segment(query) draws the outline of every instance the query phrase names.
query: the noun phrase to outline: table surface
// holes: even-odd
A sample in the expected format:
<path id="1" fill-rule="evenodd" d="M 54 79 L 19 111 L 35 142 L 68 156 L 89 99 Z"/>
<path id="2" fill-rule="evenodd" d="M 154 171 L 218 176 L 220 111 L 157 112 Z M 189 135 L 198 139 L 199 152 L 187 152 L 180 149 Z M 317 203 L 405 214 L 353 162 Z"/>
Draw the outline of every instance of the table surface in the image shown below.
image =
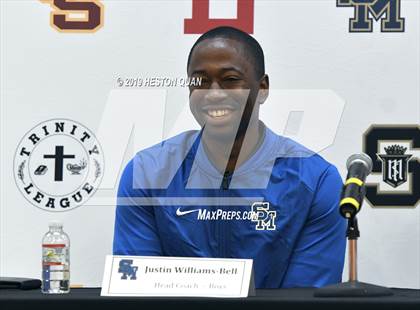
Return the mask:
<path id="1" fill-rule="evenodd" d="M 289 289 L 260 289 L 256 291 L 256 296 L 236 299 L 224 298 L 157 297 L 100 297 L 100 288 L 80 288 L 71 290 L 69 294 L 55 295 L 46 295 L 37 290 L 31 290 L 25 291 L 13 289 L 0 289 L 0 308 L 9 310 L 16 309 L 29 309 L 35 307 L 51 307 L 57 309 L 74 309 L 77 305 L 80 309 L 96 307 L 101 310 L 108 309 L 118 310 L 117 306 L 126 309 L 151 309 L 141 307 L 182 307 L 182 309 L 193 309 L 198 310 L 225 307 L 232 309 L 252 309 L 257 310 L 273 308 L 280 310 L 289 309 L 312 309 L 316 308 L 340 310 L 345 309 L 359 310 L 364 309 L 420 309 L 420 290 L 404 289 L 392 289 L 394 296 L 378 297 L 338 298 L 312 297 L 315 289 L 311 288 Z"/>

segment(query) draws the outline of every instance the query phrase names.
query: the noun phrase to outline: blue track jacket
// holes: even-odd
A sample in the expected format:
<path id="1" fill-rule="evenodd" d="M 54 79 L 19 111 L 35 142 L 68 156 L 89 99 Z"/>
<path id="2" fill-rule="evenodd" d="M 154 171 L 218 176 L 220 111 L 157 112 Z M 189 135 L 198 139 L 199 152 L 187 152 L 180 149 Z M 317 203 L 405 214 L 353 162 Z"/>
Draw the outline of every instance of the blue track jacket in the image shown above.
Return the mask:
<path id="1" fill-rule="evenodd" d="M 119 185 L 115 224 L 113 251 L 115 255 L 171 256 L 198 257 L 253 258 L 256 288 L 318 287 L 340 282 L 344 263 L 346 222 L 339 214 L 338 207 L 342 181 L 336 168 L 321 157 L 288 138 L 277 135 L 265 126 L 264 139 L 255 153 L 235 170 L 233 175 L 223 176 L 209 160 L 200 141 L 202 131 L 187 131 L 137 153 L 124 169 Z"/>

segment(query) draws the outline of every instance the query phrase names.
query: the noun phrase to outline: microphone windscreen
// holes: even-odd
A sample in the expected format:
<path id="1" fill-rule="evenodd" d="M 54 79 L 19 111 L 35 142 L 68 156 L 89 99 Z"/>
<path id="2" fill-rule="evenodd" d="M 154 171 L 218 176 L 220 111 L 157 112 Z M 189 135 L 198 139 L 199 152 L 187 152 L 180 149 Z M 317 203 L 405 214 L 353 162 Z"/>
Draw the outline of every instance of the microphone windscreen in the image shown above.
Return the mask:
<path id="1" fill-rule="evenodd" d="M 347 169 L 350 169 L 351 165 L 357 162 L 360 162 L 364 164 L 368 170 L 367 175 L 371 173 L 373 165 L 371 158 L 366 154 L 365 153 L 361 153 L 359 154 L 354 154 L 349 157 L 346 163 Z"/>

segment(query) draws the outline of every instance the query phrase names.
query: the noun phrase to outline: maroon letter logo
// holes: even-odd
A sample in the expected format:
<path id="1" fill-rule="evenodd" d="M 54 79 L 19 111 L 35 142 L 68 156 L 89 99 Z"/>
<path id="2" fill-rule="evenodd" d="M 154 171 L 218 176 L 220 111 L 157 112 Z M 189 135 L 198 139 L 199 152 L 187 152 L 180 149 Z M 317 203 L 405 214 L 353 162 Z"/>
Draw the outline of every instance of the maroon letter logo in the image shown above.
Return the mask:
<path id="1" fill-rule="evenodd" d="M 52 6 L 53 10 L 50 15 L 50 23 L 52 27 L 61 32 L 94 32 L 103 26 L 103 10 L 104 12 L 103 4 L 98 0 L 40 0 L 44 3 L 48 3 Z"/>
<path id="2" fill-rule="evenodd" d="M 229 26 L 237 28 L 252 35 L 254 24 L 254 0 L 237 0 L 237 19 L 210 19 L 209 14 L 209 0 L 193 0 L 192 17 L 193 18 L 184 20 L 184 34 L 201 34 L 213 28 L 220 26 Z"/>

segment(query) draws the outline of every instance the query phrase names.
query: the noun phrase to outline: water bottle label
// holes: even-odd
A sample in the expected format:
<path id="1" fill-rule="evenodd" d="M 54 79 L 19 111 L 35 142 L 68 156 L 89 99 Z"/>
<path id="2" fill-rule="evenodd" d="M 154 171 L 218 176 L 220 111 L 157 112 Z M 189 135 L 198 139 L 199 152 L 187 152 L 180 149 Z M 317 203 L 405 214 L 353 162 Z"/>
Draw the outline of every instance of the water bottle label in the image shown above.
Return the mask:
<path id="1" fill-rule="evenodd" d="M 54 266 L 66 265 L 68 260 L 68 246 L 67 248 L 65 244 L 44 244 L 42 245 L 43 249 L 43 265 Z"/>

